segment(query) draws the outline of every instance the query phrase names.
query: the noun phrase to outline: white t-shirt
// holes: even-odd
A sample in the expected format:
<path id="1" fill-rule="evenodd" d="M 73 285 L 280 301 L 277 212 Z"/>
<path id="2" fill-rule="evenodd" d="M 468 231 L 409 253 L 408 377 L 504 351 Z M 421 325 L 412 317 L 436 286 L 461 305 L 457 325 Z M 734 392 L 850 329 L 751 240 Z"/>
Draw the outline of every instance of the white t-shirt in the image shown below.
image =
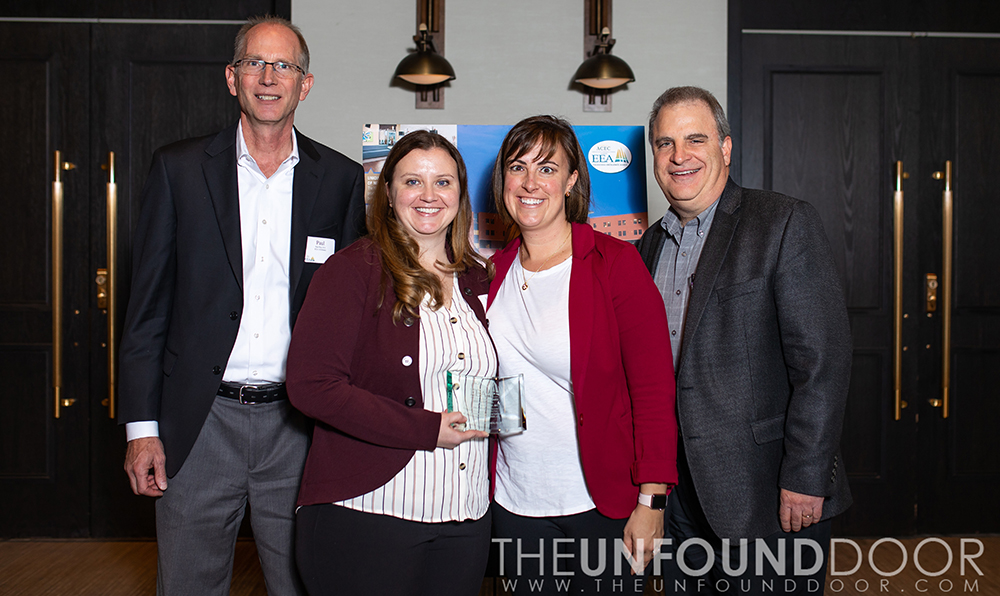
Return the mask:
<path id="1" fill-rule="evenodd" d="M 580 459 L 572 388 L 568 307 L 572 257 L 549 269 L 533 273 L 524 271 L 519 259 L 515 260 L 489 309 L 490 331 L 498 351 L 501 376 L 525 375 L 523 401 L 527 430 L 522 433 L 501 438 L 497 458 L 495 502 L 515 514 L 533 517 L 570 515 L 593 509 L 595 505 L 587 488 Z M 529 288 L 521 289 L 527 275 Z"/>

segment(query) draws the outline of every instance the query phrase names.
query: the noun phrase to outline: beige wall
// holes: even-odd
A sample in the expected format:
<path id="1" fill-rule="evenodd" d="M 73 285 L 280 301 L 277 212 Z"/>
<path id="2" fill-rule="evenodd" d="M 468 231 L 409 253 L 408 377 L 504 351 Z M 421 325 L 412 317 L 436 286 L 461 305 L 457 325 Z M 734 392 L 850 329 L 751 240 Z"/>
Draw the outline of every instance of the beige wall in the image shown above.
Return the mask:
<path id="1" fill-rule="evenodd" d="M 652 101 L 669 86 L 691 84 L 706 87 L 726 105 L 727 0 L 619 0 L 614 4 L 613 37 L 618 40 L 613 52 L 628 62 L 638 80 L 613 94 L 612 113 L 583 113 L 583 95 L 570 87 L 570 78 L 582 60 L 583 1 L 579 0 L 447 0 L 445 54 L 458 75 L 446 92 L 444 110 L 415 110 L 413 91 L 392 84 L 392 72 L 412 45 L 416 3 L 412 0 L 292 0 L 292 20 L 302 28 L 309 43 L 316 82 L 308 99 L 298 108 L 296 124 L 305 133 L 360 161 L 360 127 L 367 122 L 406 123 L 511 124 L 526 116 L 541 113 L 559 114 L 576 124 L 645 125 Z M 667 206 L 651 174 L 647 173 L 650 219 L 656 220 Z"/>

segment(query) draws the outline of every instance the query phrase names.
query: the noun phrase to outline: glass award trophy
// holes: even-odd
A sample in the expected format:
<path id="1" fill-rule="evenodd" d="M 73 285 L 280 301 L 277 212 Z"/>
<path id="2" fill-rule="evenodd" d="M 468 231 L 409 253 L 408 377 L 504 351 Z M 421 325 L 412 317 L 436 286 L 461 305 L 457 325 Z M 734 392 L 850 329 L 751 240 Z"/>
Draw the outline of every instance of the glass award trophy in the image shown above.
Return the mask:
<path id="1" fill-rule="evenodd" d="M 467 421 L 460 430 L 478 430 L 500 435 L 515 434 L 526 430 L 526 423 L 522 406 L 523 375 L 507 377 L 488 377 L 459 374 L 447 371 L 447 407 L 449 412 L 458 411 L 466 416 Z"/>

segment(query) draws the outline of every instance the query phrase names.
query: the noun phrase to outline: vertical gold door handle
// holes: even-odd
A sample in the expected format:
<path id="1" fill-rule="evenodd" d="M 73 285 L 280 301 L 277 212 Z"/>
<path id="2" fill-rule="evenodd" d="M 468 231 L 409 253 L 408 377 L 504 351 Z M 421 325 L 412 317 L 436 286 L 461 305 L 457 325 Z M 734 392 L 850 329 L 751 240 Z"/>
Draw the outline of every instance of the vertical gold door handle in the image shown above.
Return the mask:
<path id="1" fill-rule="evenodd" d="M 894 231 L 893 239 L 894 253 L 893 290 L 894 303 L 893 310 L 893 333 L 894 337 L 893 366 L 894 392 L 894 417 L 897 421 L 901 419 L 901 410 L 906 407 L 906 403 L 902 398 L 903 314 L 903 258 L 904 196 L 902 186 L 902 180 L 909 177 L 903 170 L 902 161 L 896 161 L 895 166 L 895 188 L 893 200 Z"/>
<path id="2" fill-rule="evenodd" d="M 951 338 L 952 310 L 951 306 L 952 292 L 953 257 L 953 202 L 952 179 L 952 161 L 945 161 L 945 172 L 938 171 L 933 173 L 932 177 L 937 180 L 944 179 L 945 184 L 942 196 L 942 229 L 943 247 L 942 277 L 940 281 L 942 321 L 942 369 L 941 384 L 942 392 L 940 400 L 931 400 L 931 405 L 942 408 L 942 418 L 948 418 L 949 414 L 950 373 L 951 357 Z"/>
<path id="3" fill-rule="evenodd" d="M 62 399 L 62 386 L 63 318 L 63 235 L 64 189 L 61 171 L 75 169 L 75 164 L 62 161 L 62 153 L 57 149 L 54 153 L 54 173 L 51 192 L 51 281 L 52 331 L 53 335 L 52 350 L 54 409 L 54 418 L 60 418 L 61 408 L 72 406 L 76 399 Z"/>
<path id="4" fill-rule="evenodd" d="M 116 337 L 115 332 L 116 310 L 117 214 L 117 186 L 115 178 L 115 152 L 108 152 L 108 163 L 102 166 L 108 173 L 106 188 L 107 201 L 106 212 L 106 224 L 107 264 L 105 275 L 104 291 L 106 303 L 107 329 L 107 358 L 108 392 L 107 404 L 109 417 L 114 419 L 116 408 L 115 400 L 116 388 Z"/>

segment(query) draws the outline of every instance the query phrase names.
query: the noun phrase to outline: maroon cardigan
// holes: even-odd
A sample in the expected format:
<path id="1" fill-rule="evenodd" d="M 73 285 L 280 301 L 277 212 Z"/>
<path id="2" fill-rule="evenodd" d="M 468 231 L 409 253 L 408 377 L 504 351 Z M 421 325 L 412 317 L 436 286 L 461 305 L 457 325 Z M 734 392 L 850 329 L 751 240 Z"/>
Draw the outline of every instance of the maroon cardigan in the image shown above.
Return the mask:
<path id="1" fill-rule="evenodd" d="M 600 514 L 617 519 L 627 518 L 636 507 L 639 483 L 677 483 L 676 458 L 677 434 L 675 410 L 675 386 L 668 328 L 663 299 L 635 248 L 626 242 L 595 232 L 589 225 L 573 224 L 572 261 L 569 295 L 569 317 L 571 369 L 581 459 L 587 486 Z M 515 240 L 493 256 L 497 271 L 488 293 L 490 305 L 518 253 L 520 239 Z"/>
<path id="2" fill-rule="evenodd" d="M 408 463 L 416 450 L 434 450 L 440 428 L 440 414 L 424 410 L 419 375 L 419 320 L 406 315 L 396 324 L 391 314 L 396 300 L 391 281 L 387 282 L 381 308 L 377 307 L 381 274 L 380 250 L 370 239 L 362 239 L 330 257 L 314 275 L 292 335 L 287 362 L 287 388 L 292 405 L 316 421 L 298 498 L 298 505 L 335 502 L 364 494 L 387 483 Z M 480 268 L 458 276 L 461 293 L 485 327 L 486 319 L 481 298 L 488 290 L 487 272 Z"/>

